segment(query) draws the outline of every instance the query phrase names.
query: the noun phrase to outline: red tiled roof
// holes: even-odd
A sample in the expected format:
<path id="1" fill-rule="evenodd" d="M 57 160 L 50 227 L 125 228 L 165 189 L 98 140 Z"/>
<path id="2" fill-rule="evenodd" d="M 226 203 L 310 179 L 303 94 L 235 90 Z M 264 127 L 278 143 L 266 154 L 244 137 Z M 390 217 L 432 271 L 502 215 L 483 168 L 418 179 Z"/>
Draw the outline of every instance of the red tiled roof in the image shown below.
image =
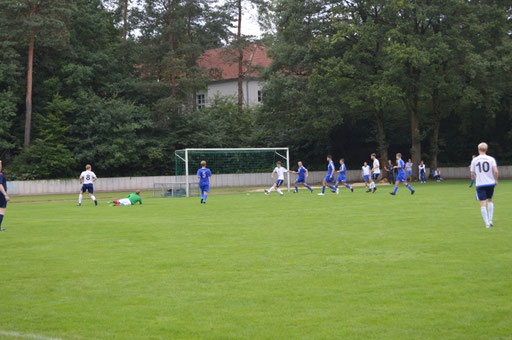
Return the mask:
<path id="1" fill-rule="evenodd" d="M 228 48 L 220 48 L 206 51 L 201 57 L 198 62 L 199 66 L 208 70 L 210 79 L 215 80 L 221 80 L 234 79 L 238 78 L 238 54 L 236 49 Z M 273 60 L 267 56 L 268 47 L 263 46 L 256 44 L 252 44 L 244 48 L 244 55 L 243 72 L 245 73 L 244 77 L 260 77 L 262 69 L 268 67 Z"/>

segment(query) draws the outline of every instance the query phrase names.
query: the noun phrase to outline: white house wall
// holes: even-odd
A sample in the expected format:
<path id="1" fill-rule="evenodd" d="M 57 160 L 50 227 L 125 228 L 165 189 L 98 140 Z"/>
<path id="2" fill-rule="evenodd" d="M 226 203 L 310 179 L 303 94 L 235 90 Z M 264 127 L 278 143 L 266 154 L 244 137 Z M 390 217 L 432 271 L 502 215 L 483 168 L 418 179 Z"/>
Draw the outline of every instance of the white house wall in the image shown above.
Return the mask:
<path id="1" fill-rule="evenodd" d="M 238 83 L 236 79 L 232 80 L 212 83 L 209 83 L 207 91 L 200 91 L 196 94 L 200 95 L 203 94 L 206 96 L 207 103 L 205 105 L 210 106 L 216 96 L 230 96 L 236 99 L 238 92 Z M 253 106 L 258 104 L 258 92 L 263 86 L 263 82 L 258 80 L 245 80 L 243 83 L 244 100 L 249 106 Z"/>

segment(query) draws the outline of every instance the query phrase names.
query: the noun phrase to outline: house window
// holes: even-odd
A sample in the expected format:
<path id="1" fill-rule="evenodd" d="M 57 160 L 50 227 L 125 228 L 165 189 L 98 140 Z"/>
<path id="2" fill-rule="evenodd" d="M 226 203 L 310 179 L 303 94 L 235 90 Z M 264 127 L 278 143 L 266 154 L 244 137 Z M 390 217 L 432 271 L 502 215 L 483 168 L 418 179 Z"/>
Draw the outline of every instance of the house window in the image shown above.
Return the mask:
<path id="1" fill-rule="evenodd" d="M 198 109 L 202 109 L 205 108 L 206 104 L 205 94 L 199 94 L 196 99 L 197 103 L 197 107 Z"/>
<path id="2" fill-rule="evenodd" d="M 258 90 L 258 99 L 257 99 L 260 104 L 262 101 L 262 94 L 261 90 Z"/>

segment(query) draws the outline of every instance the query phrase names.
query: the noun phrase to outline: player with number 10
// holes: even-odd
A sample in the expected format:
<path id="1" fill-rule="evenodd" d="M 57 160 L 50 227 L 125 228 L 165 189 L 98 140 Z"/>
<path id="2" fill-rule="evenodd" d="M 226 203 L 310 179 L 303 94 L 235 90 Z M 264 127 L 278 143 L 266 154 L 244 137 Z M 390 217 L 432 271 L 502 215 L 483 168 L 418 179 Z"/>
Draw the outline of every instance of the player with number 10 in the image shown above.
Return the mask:
<path id="1" fill-rule="evenodd" d="M 493 226 L 493 216 L 494 208 L 493 199 L 494 189 L 498 182 L 498 170 L 496 160 L 492 157 L 486 154 L 489 146 L 485 143 L 479 143 L 478 148 L 479 156 L 472 159 L 471 166 L 471 174 L 472 180 L 475 180 L 476 184 L 476 191 L 477 199 L 480 201 L 481 213 L 487 229 Z"/>

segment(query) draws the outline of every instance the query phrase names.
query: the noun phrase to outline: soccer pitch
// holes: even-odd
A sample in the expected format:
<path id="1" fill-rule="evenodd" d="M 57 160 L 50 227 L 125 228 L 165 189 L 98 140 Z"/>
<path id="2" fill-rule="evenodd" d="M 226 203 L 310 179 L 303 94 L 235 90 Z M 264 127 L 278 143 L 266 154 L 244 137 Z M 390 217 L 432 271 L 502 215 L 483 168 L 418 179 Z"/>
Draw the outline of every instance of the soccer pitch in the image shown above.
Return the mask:
<path id="1" fill-rule="evenodd" d="M 0 233 L 0 338 L 9 338 L 11 334 L 68 339 L 189 338 L 212 338 L 419 339 L 503 339 L 512 337 L 512 234 L 511 221 L 512 181 L 501 181 L 495 192 L 495 228 L 486 230 L 473 189 L 468 188 L 469 181 L 414 184 L 417 191 L 413 197 L 403 185 L 395 198 L 389 195 L 392 186 L 381 186 L 375 194 L 366 193 L 360 186 L 352 193 L 342 188 L 339 195 L 329 193 L 322 197 L 304 190 L 281 197 L 274 192 L 268 197 L 260 193 L 209 195 L 207 205 L 201 205 L 198 198 L 143 198 L 143 206 L 111 207 L 102 200 L 97 208 L 86 198 L 81 208 L 73 202 L 22 203 L 9 205 L 3 227 L 8 231 Z"/>

